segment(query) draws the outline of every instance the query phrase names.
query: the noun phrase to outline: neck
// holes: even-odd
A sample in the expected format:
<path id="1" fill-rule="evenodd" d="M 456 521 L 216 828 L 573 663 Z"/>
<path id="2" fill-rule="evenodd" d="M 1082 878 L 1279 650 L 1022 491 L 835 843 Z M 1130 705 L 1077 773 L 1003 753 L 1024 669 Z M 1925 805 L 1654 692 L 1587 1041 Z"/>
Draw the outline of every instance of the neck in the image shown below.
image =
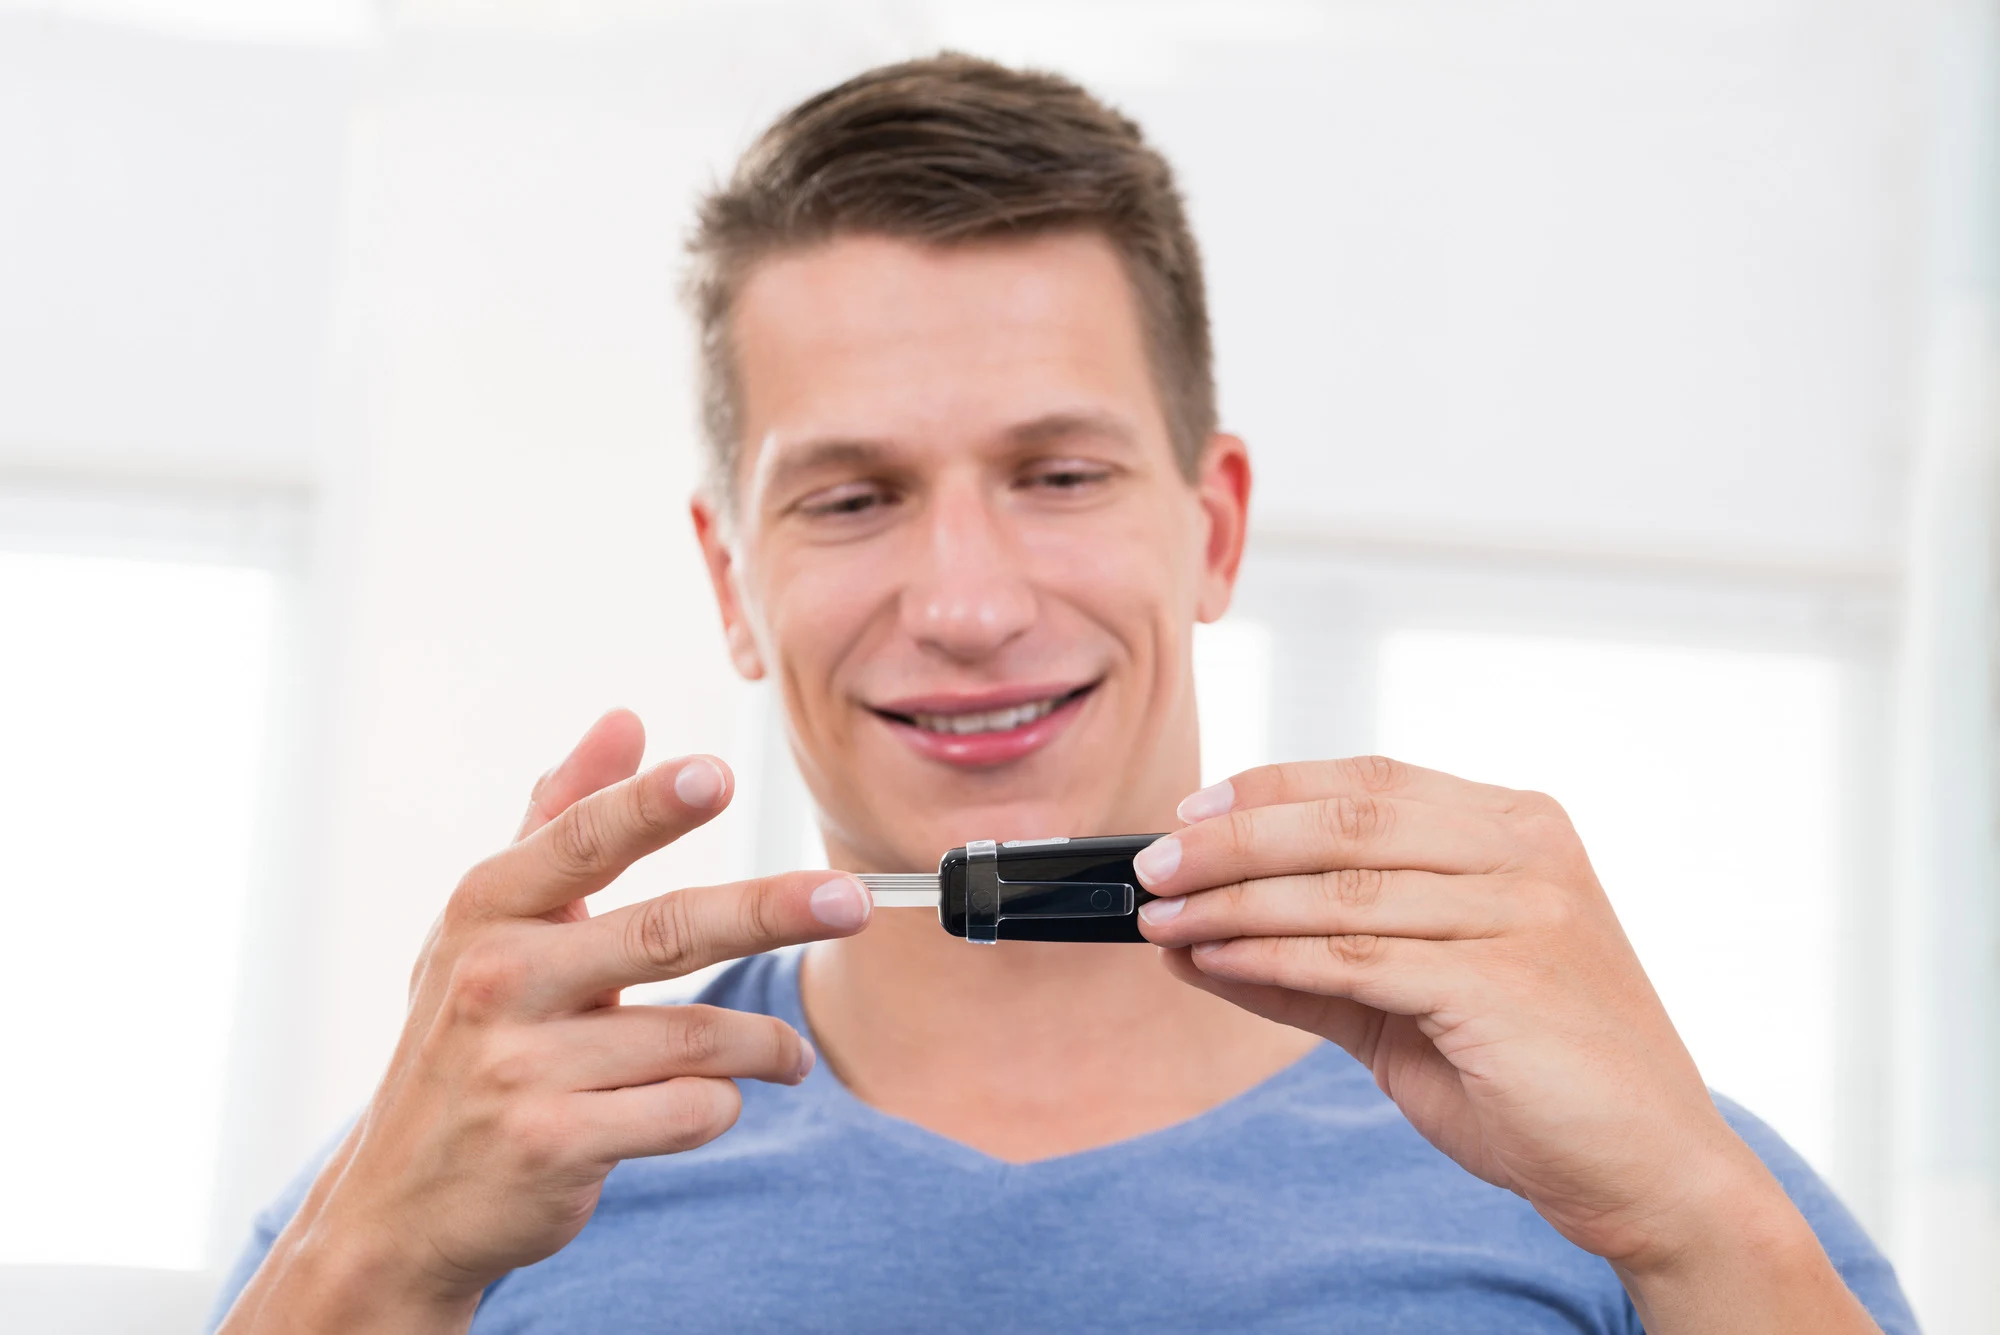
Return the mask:
<path id="1" fill-rule="evenodd" d="M 1150 945 L 1009 942 L 982 948 L 944 934 L 928 911 L 880 910 L 867 930 L 853 938 L 816 944 L 807 954 L 800 989 L 821 1060 L 862 1100 L 996 1157 L 1021 1162 L 1089 1149 L 1186 1120 L 1242 1092 L 1300 1057 L 1318 1041 L 1300 1031 L 1271 1023 L 1171 977 Z"/>

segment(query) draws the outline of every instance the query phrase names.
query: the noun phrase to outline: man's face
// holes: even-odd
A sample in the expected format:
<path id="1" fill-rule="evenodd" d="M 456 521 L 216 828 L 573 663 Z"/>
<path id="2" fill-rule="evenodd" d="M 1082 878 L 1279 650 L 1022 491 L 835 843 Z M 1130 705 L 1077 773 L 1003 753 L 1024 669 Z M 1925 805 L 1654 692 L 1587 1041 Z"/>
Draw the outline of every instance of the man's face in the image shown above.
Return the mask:
<path id="1" fill-rule="evenodd" d="M 1197 780 L 1198 759 L 1189 649 L 1193 623 L 1224 611 L 1240 551 L 1249 472 L 1239 441 L 1213 438 L 1194 486 L 1177 469 L 1127 278 L 1110 243 L 1092 233 L 947 247 L 852 236 L 762 262 L 740 292 L 733 325 L 742 396 L 737 518 L 728 526 L 697 502 L 696 515 L 739 669 L 778 678 L 802 772 L 819 805 L 832 851 L 868 868 L 925 869 L 967 839 L 1129 832 L 1155 827 Z"/>

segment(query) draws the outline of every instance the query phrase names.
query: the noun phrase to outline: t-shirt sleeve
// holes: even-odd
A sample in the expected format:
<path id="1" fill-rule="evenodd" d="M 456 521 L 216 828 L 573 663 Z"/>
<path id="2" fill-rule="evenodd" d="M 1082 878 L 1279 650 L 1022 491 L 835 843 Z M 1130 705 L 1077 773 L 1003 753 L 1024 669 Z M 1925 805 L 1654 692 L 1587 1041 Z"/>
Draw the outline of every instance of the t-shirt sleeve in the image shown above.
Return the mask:
<path id="1" fill-rule="evenodd" d="M 1890 1264 L 1838 1197 L 1798 1153 L 1767 1125 L 1734 1102 L 1718 1096 L 1716 1102 L 1727 1121 L 1771 1170 L 1815 1232 L 1821 1244 L 1851 1292 L 1862 1302 L 1886 1335 L 1917 1335 L 1918 1327 Z"/>
<path id="2" fill-rule="evenodd" d="M 345 1137 L 349 1128 L 345 1126 L 331 1141 L 315 1154 L 273 1202 L 256 1217 L 250 1237 L 219 1288 L 204 1330 L 212 1333 L 221 1323 L 268 1254 L 278 1236 L 297 1211 L 325 1163 Z"/>

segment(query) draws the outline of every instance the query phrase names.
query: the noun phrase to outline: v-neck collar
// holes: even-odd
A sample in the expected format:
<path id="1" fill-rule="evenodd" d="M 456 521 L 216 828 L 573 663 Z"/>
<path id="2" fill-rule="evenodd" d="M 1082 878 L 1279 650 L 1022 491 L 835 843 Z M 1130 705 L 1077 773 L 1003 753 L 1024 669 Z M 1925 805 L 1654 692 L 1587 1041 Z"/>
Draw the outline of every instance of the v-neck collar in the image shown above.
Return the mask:
<path id="1" fill-rule="evenodd" d="M 883 1111 L 859 1098 L 823 1060 L 806 1078 L 803 1091 L 817 1096 L 818 1112 L 825 1117 L 889 1142 L 914 1154 L 978 1175 L 1000 1179 L 1039 1178 L 1054 1180 L 1115 1165 L 1119 1159 L 1156 1153 L 1231 1131 L 1295 1087 L 1321 1077 L 1327 1065 L 1349 1058 L 1331 1042 L 1322 1042 L 1252 1086 L 1185 1120 L 1106 1144 L 1026 1162 L 1014 1162 L 997 1157 L 909 1120 Z M 792 949 L 776 955 L 769 996 L 774 1013 L 810 1039 L 814 1038 L 804 1013 L 800 979 L 803 949 Z"/>

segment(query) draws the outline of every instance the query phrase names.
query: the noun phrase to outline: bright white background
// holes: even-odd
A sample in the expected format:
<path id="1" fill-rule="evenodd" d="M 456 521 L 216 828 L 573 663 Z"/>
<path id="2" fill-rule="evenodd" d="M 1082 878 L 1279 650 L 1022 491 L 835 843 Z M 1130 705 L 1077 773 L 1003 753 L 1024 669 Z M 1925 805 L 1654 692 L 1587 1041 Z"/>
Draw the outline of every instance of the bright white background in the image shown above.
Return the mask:
<path id="1" fill-rule="evenodd" d="M 0 0 L 0 1064 L 0 1325 L 11 1330 L 190 1330 L 255 1209 L 365 1096 L 396 1029 L 411 954 L 456 876 L 507 834 L 533 778 L 608 704 L 639 708 L 661 753 L 716 750 L 743 776 L 739 808 L 609 892 L 622 899 L 799 860 L 807 820 L 767 702 L 730 678 L 682 512 L 692 476 L 691 343 L 672 294 L 692 194 L 788 102 L 870 63 L 950 45 L 1072 72 L 1134 112 L 1180 167 L 1210 264 L 1226 422 L 1251 440 L 1260 482 L 1240 609 L 1200 642 L 1208 768 L 1374 749 L 1557 795 L 1573 813 L 1628 930 L 1710 1080 L 1793 1137 L 1894 1254 L 1931 1332 L 2000 1331 L 1992 718 L 1995 6 L 1988 0 L 1246 0 L 1231 3 L 621 0 Z"/>
<path id="2" fill-rule="evenodd" d="M 34 818 L 6 848 L 9 932 L 0 941 L 0 1010 L 13 1019 L 0 1038 L 0 1064 L 13 1075 L 6 1120 L 12 1208 L 0 1213 L 0 1252 L 13 1262 L 93 1261 L 200 1268 L 222 1105 L 270 675 L 274 580 L 261 570 L 0 553 L 0 621 L 20 646 L 50 646 L 9 661 L 0 724 L 15 763 L 0 769 L 0 808 Z M 141 1192 L 117 1193 L 125 1182 L 148 1184 Z M 80 1178 L 109 1190 L 76 1190 Z"/>

